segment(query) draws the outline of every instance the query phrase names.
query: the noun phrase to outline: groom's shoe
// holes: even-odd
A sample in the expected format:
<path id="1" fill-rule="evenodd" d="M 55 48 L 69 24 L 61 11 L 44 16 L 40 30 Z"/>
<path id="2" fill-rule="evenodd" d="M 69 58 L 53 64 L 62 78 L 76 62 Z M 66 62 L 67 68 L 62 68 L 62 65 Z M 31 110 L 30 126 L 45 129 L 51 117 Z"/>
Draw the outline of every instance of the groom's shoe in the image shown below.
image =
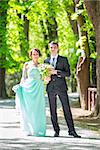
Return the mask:
<path id="1" fill-rule="evenodd" d="M 55 132 L 54 137 L 59 137 L 59 133 Z"/>
<path id="2" fill-rule="evenodd" d="M 70 135 L 76 138 L 81 138 L 80 134 L 79 136 L 75 131 L 70 131 L 69 134 Z"/>

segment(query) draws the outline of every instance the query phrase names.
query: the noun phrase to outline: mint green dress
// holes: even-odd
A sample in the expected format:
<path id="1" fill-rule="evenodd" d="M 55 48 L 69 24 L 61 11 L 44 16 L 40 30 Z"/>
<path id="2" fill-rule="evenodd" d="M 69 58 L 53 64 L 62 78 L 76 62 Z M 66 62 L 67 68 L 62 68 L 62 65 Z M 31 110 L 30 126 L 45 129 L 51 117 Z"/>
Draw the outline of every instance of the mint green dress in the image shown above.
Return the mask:
<path id="1" fill-rule="evenodd" d="M 28 70 L 27 75 L 27 79 L 24 81 L 25 82 L 14 87 L 13 88 L 14 92 L 15 91 L 17 99 L 17 101 L 19 101 L 20 108 L 21 120 L 22 127 L 24 131 L 27 135 L 40 136 L 45 136 L 46 132 L 46 118 L 45 103 L 44 86 L 44 84 L 42 80 L 41 81 L 41 76 L 39 71 L 37 67 L 33 67 L 29 69 Z"/>

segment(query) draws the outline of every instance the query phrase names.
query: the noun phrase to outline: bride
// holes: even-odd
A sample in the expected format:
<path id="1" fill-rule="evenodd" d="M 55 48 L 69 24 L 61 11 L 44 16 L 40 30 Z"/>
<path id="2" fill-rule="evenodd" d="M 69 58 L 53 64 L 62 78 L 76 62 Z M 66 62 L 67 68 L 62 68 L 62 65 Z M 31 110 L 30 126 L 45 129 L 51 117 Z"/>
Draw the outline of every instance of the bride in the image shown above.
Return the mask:
<path id="1" fill-rule="evenodd" d="M 33 48 L 29 53 L 29 55 L 32 60 L 28 62 L 25 63 L 23 69 L 21 81 L 19 85 L 20 86 L 14 86 L 13 89 L 16 94 L 16 98 L 18 99 L 20 107 L 21 120 L 20 121 L 22 125 L 21 127 L 22 127 L 24 131 L 27 135 L 40 136 L 45 136 L 46 132 L 46 120 L 45 103 L 44 86 L 38 67 L 38 60 L 40 56 L 41 55 L 39 50 L 35 48 Z"/>

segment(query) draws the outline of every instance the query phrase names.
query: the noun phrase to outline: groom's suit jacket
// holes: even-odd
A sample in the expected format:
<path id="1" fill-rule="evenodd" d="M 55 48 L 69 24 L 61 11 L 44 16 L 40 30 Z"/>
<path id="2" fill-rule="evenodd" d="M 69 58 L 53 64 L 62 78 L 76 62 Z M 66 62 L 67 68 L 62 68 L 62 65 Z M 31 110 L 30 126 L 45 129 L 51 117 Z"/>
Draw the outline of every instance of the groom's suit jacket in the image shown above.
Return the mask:
<path id="1" fill-rule="evenodd" d="M 65 77 L 69 77 L 70 75 L 70 67 L 68 61 L 69 60 L 65 57 L 58 55 L 56 65 L 55 70 L 57 70 L 57 75 L 51 75 L 51 80 L 47 85 L 47 90 L 48 92 L 56 90 L 59 91 L 64 91 L 68 90 L 66 82 Z M 50 64 L 50 58 L 51 57 L 47 58 L 44 62 Z"/>

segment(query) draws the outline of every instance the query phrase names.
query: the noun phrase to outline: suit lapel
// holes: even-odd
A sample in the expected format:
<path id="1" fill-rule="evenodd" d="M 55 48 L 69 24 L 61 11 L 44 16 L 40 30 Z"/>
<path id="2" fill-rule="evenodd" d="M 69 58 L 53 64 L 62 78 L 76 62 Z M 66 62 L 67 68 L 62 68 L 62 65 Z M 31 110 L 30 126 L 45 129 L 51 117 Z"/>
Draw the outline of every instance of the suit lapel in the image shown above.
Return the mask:
<path id="1" fill-rule="evenodd" d="M 50 64 L 50 56 L 47 60 L 47 63 Z"/>
<path id="2" fill-rule="evenodd" d="M 60 56 L 58 54 L 57 61 L 55 66 L 55 70 L 59 64 L 59 62 Z M 46 62 L 46 63 L 50 64 L 50 61 L 51 57 L 49 57 Z"/>
<path id="3" fill-rule="evenodd" d="M 56 64 L 55 69 L 56 69 L 59 64 L 59 60 L 60 56 L 58 55 Z"/>

